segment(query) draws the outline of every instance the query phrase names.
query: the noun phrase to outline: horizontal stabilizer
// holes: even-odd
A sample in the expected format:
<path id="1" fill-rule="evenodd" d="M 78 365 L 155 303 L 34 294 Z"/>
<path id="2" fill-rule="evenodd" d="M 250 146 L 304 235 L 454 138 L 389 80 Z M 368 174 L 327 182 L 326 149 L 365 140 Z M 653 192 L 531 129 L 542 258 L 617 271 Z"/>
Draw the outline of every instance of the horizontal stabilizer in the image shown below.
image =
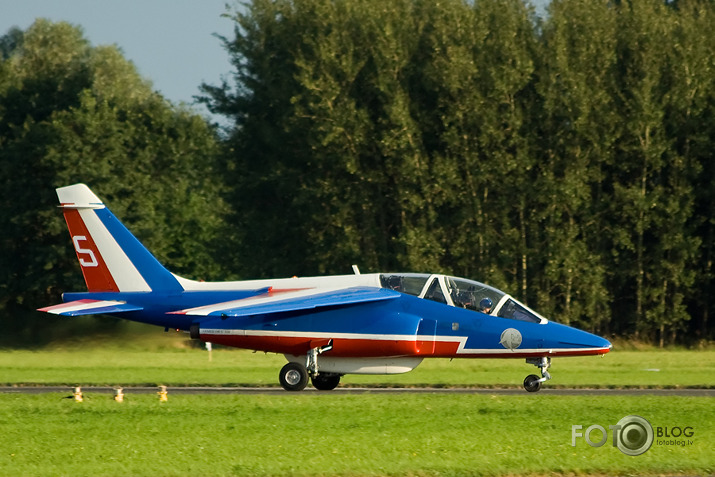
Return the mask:
<path id="1" fill-rule="evenodd" d="M 99 300 L 84 299 L 38 309 L 40 311 L 65 316 L 79 316 L 97 314 L 104 314 L 135 311 L 139 311 L 144 308 L 129 304 L 123 301 Z"/>
<path id="2" fill-rule="evenodd" d="M 200 316 L 227 316 L 234 317 L 288 312 L 334 306 L 344 306 L 393 299 L 402 295 L 398 292 L 381 288 L 361 287 L 354 287 L 315 294 L 314 290 L 310 290 L 310 294 L 303 290 L 292 297 L 281 296 L 277 297 L 267 294 L 260 297 L 255 297 L 179 311 L 173 313 Z"/>

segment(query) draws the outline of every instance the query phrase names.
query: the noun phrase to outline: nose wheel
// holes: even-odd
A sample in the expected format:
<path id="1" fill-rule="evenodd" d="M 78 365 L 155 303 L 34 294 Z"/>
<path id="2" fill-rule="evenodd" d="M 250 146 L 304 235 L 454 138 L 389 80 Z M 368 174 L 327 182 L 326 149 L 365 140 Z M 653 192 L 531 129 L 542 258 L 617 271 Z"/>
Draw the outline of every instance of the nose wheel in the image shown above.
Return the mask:
<path id="1" fill-rule="evenodd" d="M 526 361 L 528 364 L 532 364 L 540 368 L 542 377 L 540 378 L 536 375 L 532 374 L 526 377 L 523 383 L 524 388 L 528 392 L 536 392 L 540 390 L 543 382 L 551 379 L 551 377 L 547 370 L 551 365 L 551 358 L 543 357 L 539 358 L 527 358 Z"/>
<path id="2" fill-rule="evenodd" d="M 525 390 L 529 392 L 538 392 L 541 388 L 541 383 L 540 379 L 537 375 L 531 374 L 526 377 L 523 383 Z"/>

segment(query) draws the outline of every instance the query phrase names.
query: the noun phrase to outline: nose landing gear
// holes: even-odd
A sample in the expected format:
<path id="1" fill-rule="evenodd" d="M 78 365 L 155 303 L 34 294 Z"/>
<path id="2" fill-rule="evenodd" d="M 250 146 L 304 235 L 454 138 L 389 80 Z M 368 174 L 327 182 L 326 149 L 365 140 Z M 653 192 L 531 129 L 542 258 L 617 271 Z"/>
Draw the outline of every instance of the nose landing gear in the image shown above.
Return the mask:
<path id="1" fill-rule="evenodd" d="M 543 357 L 539 358 L 527 358 L 526 361 L 528 364 L 532 364 L 540 368 L 542 377 L 540 378 L 536 375 L 532 374 L 526 377 L 523 384 L 526 391 L 531 392 L 536 392 L 540 390 L 543 382 L 551 379 L 551 377 L 547 370 L 551 365 L 551 358 Z"/>

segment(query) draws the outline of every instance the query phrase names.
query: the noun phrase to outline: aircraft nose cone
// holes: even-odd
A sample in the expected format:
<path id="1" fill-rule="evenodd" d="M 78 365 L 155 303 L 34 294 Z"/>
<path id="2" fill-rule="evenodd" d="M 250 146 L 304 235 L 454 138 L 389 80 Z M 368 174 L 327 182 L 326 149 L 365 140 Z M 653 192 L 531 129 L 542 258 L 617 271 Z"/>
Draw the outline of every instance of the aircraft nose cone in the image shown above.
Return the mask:
<path id="1" fill-rule="evenodd" d="M 598 347 L 608 348 L 609 350 L 612 348 L 612 344 L 608 340 L 598 336 L 594 335 L 593 335 L 598 341 Z"/>
<path id="2" fill-rule="evenodd" d="M 611 350 L 612 344 L 607 340 L 594 334 L 564 325 L 553 323 L 549 323 L 555 325 L 554 332 L 556 340 L 561 347 L 602 350 L 599 354 L 606 353 Z"/>

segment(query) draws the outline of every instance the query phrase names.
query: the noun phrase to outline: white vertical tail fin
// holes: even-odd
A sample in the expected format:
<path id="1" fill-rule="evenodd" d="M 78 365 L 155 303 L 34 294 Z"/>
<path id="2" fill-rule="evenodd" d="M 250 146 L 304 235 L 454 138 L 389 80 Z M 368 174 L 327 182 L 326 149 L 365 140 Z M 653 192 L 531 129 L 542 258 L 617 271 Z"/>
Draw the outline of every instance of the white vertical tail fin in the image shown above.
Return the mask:
<path id="1" fill-rule="evenodd" d="M 106 207 L 98 197 L 83 183 L 56 189 L 58 197 L 87 286 L 89 292 L 138 292 L 161 291 L 182 291 L 183 289 L 175 277 L 159 263 L 156 259 Z"/>

